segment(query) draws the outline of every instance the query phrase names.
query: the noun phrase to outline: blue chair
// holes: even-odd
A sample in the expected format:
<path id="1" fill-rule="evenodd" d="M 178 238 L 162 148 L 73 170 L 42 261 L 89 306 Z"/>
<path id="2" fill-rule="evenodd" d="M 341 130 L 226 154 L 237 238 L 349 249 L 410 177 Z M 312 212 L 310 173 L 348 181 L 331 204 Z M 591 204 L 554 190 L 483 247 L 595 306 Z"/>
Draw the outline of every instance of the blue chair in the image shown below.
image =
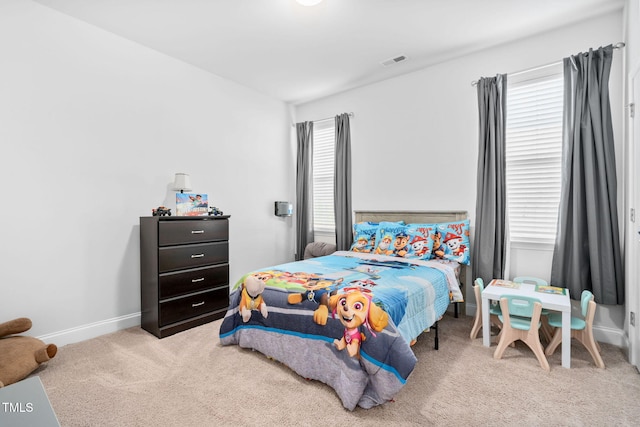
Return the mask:
<path id="1" fill-rule="evenodd" d="M 594 340 L 592 329 L 593 321 L 597 304 L 595 303 L 593 294 L 589 290 L 584 290 L 581 295 L 581 313 L 584 318 L 571 316 L 571 338 L 575 338 L 583 344 L 590 354 L 598 368 L 606 368 L 600 354 L 600 349 L 598 343 Z M 549 316 L 549 324 L 556 329 L 551 341 L 545 351 L 546 356 L 552 355 L 557 347 L 562 341 L 562 318 L 561 313 L 551 313 Z"/>
<path id="2" fill-rule="evenodd" d="M 541 330 L 546 341 L 548 343 L 550 342 L 553 336 L 553 330 L 550 326 L 548 322 L 548 315 L 553 312 L 543 308 L 541 313 L 541 317 L 542 325 L 540 329 Z M 514 278 L 512 282 L 521 283 L 527 283 L 535 285 L 544 286 L 548 286 L 548 282 L 546 280 L 535 277 L 529 276 L 520 276 Z"/>
<path id="3" fill-rule="evenodd" d="M 539 299 L 524 296 L 514 295 L 504 295 L 500 300 L 500 304 L 502 313 L 499 317 L 503 325 L 500 335 L 500 339 L 494 354 L 494 359 L 501 359 L 508 345 L 518 340 L 523 341 L 535 354 L 542 368 L 548 372 L 550 368 L 540 341 L 539 330 L 541 324 L 540 319 L 542 307 Z"/>
<path id="4" fill-rule="evenodd" d="M 477 278 L 474 282 L 473 288 L 476 300 L 476 309 L 474 321 L 470 335 L 470 339 L 475 339 L 481 327 L 483 326 L 482 321 L 482 299 L 481 295 L 484 289 L 483 278 Z M 503 326 L 498 317 L 501 312 L 500 308 L 491 304 L 489 309 L 490 315 L 490 325 L 493 325 L 500 329 Z"/>
<path id="5" fill-rule="evenodd" d="M 548 286 L 548 282 L 543 279 L 541 279 L 536 277 L 526 276 L 518 276 L 513 279 L 513 282 L 518 283 L 528 283 L 536 285 Z"/>

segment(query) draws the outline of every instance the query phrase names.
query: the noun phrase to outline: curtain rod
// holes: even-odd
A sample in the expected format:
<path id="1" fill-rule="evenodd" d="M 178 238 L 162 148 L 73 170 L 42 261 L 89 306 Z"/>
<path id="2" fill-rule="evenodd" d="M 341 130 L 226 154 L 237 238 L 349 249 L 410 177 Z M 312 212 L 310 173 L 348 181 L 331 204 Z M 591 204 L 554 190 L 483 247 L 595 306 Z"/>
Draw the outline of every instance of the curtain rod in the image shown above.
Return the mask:
<path id="1" fill-rule="evenodd" d="M 524 73 L 524 72 L 539 68 L 543 68 L 547 66 L 553 65 L 558 63 L 557 61 L 556 63 L 550 64 L 543 66 L 539 67 L 535 67 L 528 70 L 525 70 L 513 73 L 508 73 L 508 75 L 514 75 Z M 627 45 L 623 42 L 619 42 L 614 45 L 613 44 L 613 49 L 620 49 L 625 47 Z M 476 86 L 479 80 L 475 80 L 471 82 L 471 86 Z"/>
<path id="2" fill-rule="evenodd" d="M 335 119 L 335 115 L 334 117 L 329 117 L 321 119 L 314 120 L 310 120 L 310 121 L 315 123 L 318 122 L 326 121 Z M 350 117 L 354 117 L 354 113 L 353 112 L 349 112 L 348 115 Z M 295 127 L 296 123 L 292 123 L 291 127 Z"/>

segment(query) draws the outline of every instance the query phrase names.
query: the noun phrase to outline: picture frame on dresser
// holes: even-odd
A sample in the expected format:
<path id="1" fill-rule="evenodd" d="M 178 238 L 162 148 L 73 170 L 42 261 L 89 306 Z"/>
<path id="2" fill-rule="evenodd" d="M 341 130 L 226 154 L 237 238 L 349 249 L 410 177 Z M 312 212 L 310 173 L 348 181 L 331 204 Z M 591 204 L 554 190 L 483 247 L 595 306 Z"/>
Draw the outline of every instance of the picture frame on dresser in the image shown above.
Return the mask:
<path id="1" fill-rule="evenodd" d="M 140 257 L 141 327 L 159 338 L 163 338 L 188 329 L 223 317 L 228 306 L 229 288 L 229 215 L 200 217 L 192 216 L 162 216 L 140 217 Z"/>

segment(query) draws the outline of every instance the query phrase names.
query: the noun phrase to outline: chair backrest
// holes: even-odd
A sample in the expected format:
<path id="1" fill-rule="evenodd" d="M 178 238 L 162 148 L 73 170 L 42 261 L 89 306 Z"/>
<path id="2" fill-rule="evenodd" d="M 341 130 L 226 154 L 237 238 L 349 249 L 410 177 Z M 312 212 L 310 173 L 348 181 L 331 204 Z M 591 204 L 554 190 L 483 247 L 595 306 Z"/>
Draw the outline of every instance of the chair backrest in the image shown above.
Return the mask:
<path id="1" fill-rule="evenodd" d="M 541 304 L 540 300 L 536 298 L 524 296 L 514 295 L 503 295 L 501 299 L 506 299 L 508 307 L 508 312 L 510 316 L 526 317 L 531 318 L 534 312 L 536 302 Z"/>
<path id="2" fill-rule="evenodd" d="M 329 255 L 336 251 L 336 245 L 320 241 L 313 241 L 315 242 L 308 243 L 305 249 L 303 256 L 305 260 L 307 259 Z"/>
<path id="3" fill-rule="evenodd" d="M 540 317 L 542 308 L 540 300 L 536 298 L 517 295 L 502 295 L 500 302 L 502 313 L 500 317 L 503 323 L 503 330 L 508 330 L 512 328 L 523 330 L 539 329 L 541 324 Z"/>
<path id="4" fill-rule="evenodd" d="M 478 312 L 481 310 L 482 304 L 482 299 L 481 294 L 484 288 L 483 285 L 483 281 L 481 278 L 477 278 L 474 282 L 474 286 L 473 286 L 475 298 L 476 300 L 476 308 Z"/>
<path id="5" fill-rule="evenodd" d="M 529 276 L 520 276 L 513 279 L 513 282 L 518 283 L 528 283 L 543 286 L 547 286 L 548 284 L 549 283 L 545 280 L 540 278 Z"/>
<path id="6" fill-rule="evenodd" d="M 594 300 L 594 296 L 591 292 L 587 290 L 583 290 L 582 294 L 581 295 L 581 310 L 582 316 L 586 318 L 589 306 L 589 302 Z"/>

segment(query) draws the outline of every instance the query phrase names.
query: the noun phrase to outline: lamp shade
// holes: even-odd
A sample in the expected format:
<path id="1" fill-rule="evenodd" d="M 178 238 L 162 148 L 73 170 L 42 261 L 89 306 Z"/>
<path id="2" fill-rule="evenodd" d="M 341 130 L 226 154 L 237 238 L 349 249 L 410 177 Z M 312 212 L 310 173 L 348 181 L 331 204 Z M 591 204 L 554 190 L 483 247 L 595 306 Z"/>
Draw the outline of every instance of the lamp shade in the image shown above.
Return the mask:
<path id="1" fill-rule="evenodd" d="M 190 176 L 185 173 L 176 173 L 173 186 L 173 190 L 178 191 L 189 191 L 192 189 L 191 185 Z"/>

